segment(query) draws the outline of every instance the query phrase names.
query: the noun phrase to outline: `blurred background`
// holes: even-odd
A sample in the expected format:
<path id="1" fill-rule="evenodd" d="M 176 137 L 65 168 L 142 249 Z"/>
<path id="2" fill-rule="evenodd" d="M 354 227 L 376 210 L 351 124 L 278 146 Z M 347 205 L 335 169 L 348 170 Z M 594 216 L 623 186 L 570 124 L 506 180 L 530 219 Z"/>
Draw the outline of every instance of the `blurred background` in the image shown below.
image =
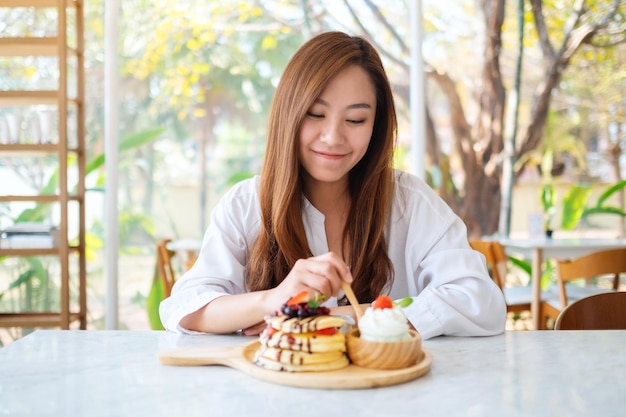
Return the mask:
<path id="1" fill-rule="evenodd" d="M 138 330 L 156 327 L 148 316 L 155 304 L 148 301 L 157 273 L 155 247 L 159 239 L 200 239 L 208 223 L 210 210 L 229 186 L 259 171 L 264 148 L 267 111 L 284 66 L 297 48 L 311 36 L 327 30 L 339 30 L 368 37 L 380 52 L 394 88 L 400 128 L 395 163 L 398 168 L 412 172 L 410 110 L 411 29 L 409 0 L 270 0 L 246 1 L 224 0 L 124 0 L 119 10 L 119 126 L 120 130 L 119 179 L 119 327 Z M 425 178 L 464 220 L 471 235 L 528 235 L 532 216 L 549 214 L 539 195 L 547 184 L 555 190 L 557 206 L 575 190 L 583 190 L 583 205 L 594 205 L 611 186 L 619 186 L 602 204 L 624 209 L 623 180 L 626 174 L 626 47 L 624 43 L 626 5 L 622 1 L 588 1 L 582 10 L 574 9 L 574 1 L 552 1 L 422 0 L 422 53 L 424 61 L 426 117 L 424 158 Z M 95 163 L 86 178 L 88 328 L 101 329 L 104 325 L 105 300 L 104 253 L 104 167 L 101 158 L 105 148 L 104 103 L 105 13 L 103 0 L 84 1 L 87 163 Z M 47 279 L 23 277 L 19 259 L 0 256 L 0 311 L 49 308 L 56 303 L 55 260 L 46 261 Z M 26 109 L 0 106 L 0 142 L 29 141 L 45 143 L 54 132 L 54 109 L 44 106 Z M 27 159 L 0 155 L 0 196 L 42 190 L 54 173 L 54 163 L 45 158 Z M 43 57 L 17 61 L 0 57 L 0 88 L 45 88 L 56 71 L 56 61 Z M 0 37 L 26 33 L 38 36 L 56 30 L 55 16 L 48 9 L 0 8 Z M 554 227 L 557 235 L 624 235 L 624 216 L 617 214 L 579 216 L 574 223 L 562 223 L 563 212 L 558 211 Z M 11 225 L 29 207 L 28 203 L 0 203 L 0 230 Z M 7 344 L 32 330 L 23 328 L 0 328 L 0 343 Z M 178 274 L 184 269 L 183 259 L 174 258 Z"/>

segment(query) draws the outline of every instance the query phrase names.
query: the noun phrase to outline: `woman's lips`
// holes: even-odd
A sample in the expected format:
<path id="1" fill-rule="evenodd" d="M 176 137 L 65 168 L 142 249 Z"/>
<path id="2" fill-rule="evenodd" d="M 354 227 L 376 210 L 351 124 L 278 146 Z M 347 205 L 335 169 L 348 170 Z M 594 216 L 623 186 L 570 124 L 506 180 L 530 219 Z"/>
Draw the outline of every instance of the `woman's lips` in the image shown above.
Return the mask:
<path id="1" fill-rule="evenodd" d="M 317 151 L 312 151 L 317 155 L 323 158 L 328 159 L 335 160 L 340 159 L 346 156 L 346 154 L 331 153 L 327 152 Z"/>

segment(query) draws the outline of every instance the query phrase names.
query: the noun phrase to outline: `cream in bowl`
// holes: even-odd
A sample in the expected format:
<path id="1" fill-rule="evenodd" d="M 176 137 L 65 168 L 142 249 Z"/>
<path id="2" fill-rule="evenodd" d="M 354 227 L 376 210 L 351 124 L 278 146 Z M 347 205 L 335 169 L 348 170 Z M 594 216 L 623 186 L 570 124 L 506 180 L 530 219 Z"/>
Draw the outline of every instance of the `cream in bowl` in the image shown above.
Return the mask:
<path id="1" fill-rule="evenodd" d="M 347 335 L 347 349 L 350 360 L 354 365 L 367 368 L 391 370 L 405 368 L 416 364 L 422 354 L 421 343 L 421 337 L 418 332 L 409 329 L 408 321 L 402 312 L 400 307 L 387 296 L 379 296 L 366 311 L 358 324 L 359 328 L 350 330 Z"/>

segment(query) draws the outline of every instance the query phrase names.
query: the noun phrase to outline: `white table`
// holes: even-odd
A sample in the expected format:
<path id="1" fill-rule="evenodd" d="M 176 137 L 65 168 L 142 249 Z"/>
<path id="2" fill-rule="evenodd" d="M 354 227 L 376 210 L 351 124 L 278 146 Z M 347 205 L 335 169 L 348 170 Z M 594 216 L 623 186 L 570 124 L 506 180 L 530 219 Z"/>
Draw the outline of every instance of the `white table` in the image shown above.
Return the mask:
<path id="1" fill-rule="evenodd" d="M 423 342 L 433 357 L 432 369 L 420 378 L 400 385 L 362 390 L 321 390 L 290 387 L 257 380 L 239 371 L 221 366 L 197 367 L 164 366 L 157 361 L 157 351 L 165 348 L 224 346 L 249 342 L 253 337 L 208 335 L 182 336 L 160 331 L 76 331 L 44 330 L 36 332 L 0 349 L 0 415 L 84 417 L 121 416 L 252 416 L 345 417 L 355 415 L 362 417 L 400 416 L 495 416 L 623 416 L 626 405 L 626 363 L 624 359 L 626 331 L 516 331 L 493 337 L 473 338 L 440 337 Z"/>
<path id="2" fill-rule="evenodd" d="M 521 239 L 504 239 L 497 239 L 505 248 L 508 254 L 520 255 L 528 259 L 531 259 L 532 267 L 531 283 L 533 296 L 531 304 L 531 312 L 534 328 L 539 330 L 541 318 L 540 313 L 541 291 L 541 279 L 544 259 L 565 259 L 578 257 L 595 251 L 600 250 L 626 247 L 626 239 L 601 239 L 583 238 L 553 239 L 543 238 Z"/>

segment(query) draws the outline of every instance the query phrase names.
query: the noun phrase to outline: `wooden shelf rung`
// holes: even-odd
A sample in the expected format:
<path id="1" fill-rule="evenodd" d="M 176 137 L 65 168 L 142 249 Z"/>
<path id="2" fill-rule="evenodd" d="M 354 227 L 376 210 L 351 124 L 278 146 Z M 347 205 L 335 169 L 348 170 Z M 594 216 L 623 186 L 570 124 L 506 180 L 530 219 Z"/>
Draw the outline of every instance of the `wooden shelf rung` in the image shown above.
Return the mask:
<path id="1" fill-rule="evenodd" d="M 48 194 L 44 195 L 0 195 L 0 202 L 10 202 L 14 201 L 19 202 L 26 202 L 30 201 L 43 203 L 52 202 L 56 202 L 60 200 L 60 196 L 57 194 Z M 68 201 L 81 201 L 82 197 L 78 195 L 72 194 L 68 194 Z"/>
<path id="2" fill-rule="evenodd" d="M 46 8 L 57 8 L 57 0 L 0 0 L 0 7 L 23 7 Z M 75 0 L 67 0 L 67 6 L 70 7 L 75 8 L 79 2 Z"/>
<path id="3" fill-rule="evenodd" d="M 45 256 L 59 256 L 59 247 L 49 248 L 39 248 L 17 249 L 13 249 L 0 247 L 0 256 L 19 256 L 23 257 L 26 256 L 30 257 Z M 69 252 L 80 252 L 80 248 L 75 245 L 71 245 L 67 247 Z"/>
<path id="4" fill-rule="evenodd" d="M 57 56 L 58 52 L 57 37 L 0 37 L 0 56 L 9 57 L 42 56 Z"/>
<path id="5" fill-rule="evenodd" d="M 12 144 L 0 144 L 0 152 L 7 157 L 9 153 L 17 154 L 14 156 L 24 156 L 24 154 L 53 154 L 59 151 L 59 145 L 56 143 L 48 143 L 42 144 L 30 143 L 26 144 L 20 143 L 16 143 Z M 76 147 L 70 147 L 66 149 L 68 153 L 82 154 L 83 150 Z"/>
<path id="6" fill-rule="evenodd" d="M 58 144 L 18 144 L 0 144 L 0 151 L 4 155 L 11 152 L 15 152 L 21 156 L 24 156 L 21 154 L 28 153 L 45 154 L 56 153 L 58 150 Z"/>
<path id="7" fill-rule="evenodd" d="M 58 105 L 58 90 L 2 90 L 0 93 L 0 107 L 14 107 L 36 105 Z M 75 97 L 67 97 L 67 104 L 73 106 L 77 106 L 79 102 Z"/>
<path id="8" fill-rule="evenodd" d="M 9 202 L 13 201 L 20 202 L 26 202 L 30 201 L 42 203 L 51 202 L 55 202 L 59 201 L 60 196 L 51 194 L 49 195 L 4 195 L 0 196 L 0 202 Z"/>
<path id="9" fill-rule="evenodd" d="M 38 56 L 55 57 L 59 56 L 58 41 L 57 37 L 0 37 L 0 56 L 5 57 L 17 57 Z M 77 50 L 66 45 L 66 51 L 69 56 L 77 56 Z"/>
<path id="10" fill-rule="evenodd" d="M 58 247 L 50 248 L 36 248 L 20 249 L 16 249 L 4 248 L 0 247 L 0 256 L 20 256 L 24 257 L 29 256 L 59 256 L 59 251 Z"/>
<path id="11" fill-rule="evenodd" d="M 40 104 L 43 105 L 54 105 L 58 103 L 58 90 L 12 90 L 10 91 L 0 91 L 0 106 L 24 106 Z"/>

